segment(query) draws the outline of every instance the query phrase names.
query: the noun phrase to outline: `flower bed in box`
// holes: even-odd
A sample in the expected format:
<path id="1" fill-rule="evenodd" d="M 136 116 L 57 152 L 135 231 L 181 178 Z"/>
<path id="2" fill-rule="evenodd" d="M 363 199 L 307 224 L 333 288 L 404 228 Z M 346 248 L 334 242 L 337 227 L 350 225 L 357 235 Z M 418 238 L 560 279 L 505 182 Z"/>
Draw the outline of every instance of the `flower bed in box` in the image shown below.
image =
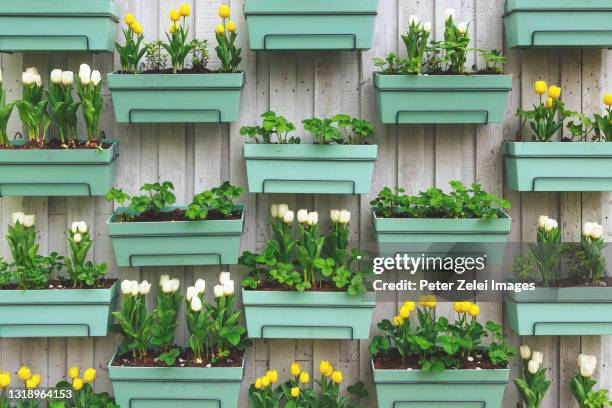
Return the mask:
<path id="1" fill-rule="evenodd" d="M 273 236 L 260 254 L 244 252 L 239 262 L 250 269 L 249 275 L 242 283 L 247 327 L 250 338 L 327 339 L 367 339 L 375 304 L 375 294 L 367 292 L 367 285 L 358 267 L 364 253 L 357 249 L 350 250 L 348 244 L 350 212 L 343 210 L 332 210 L 330 216 L 332 221 L 328 235 L 322 236 L 319 231 L 318 213 L 300 209 L 297 214 L 299 232 L 295 238 L 292 231 L 295 214 L 283 204 L 272 206 L 270 223 Z"/>
<path id="2" fill-rule="evenodd" d="M 39 246 L 36 242 L 35 216 L 19 212 L 13 214 L 13 225 L 9 226 L 7 241 L 13 257 L 12 264 L 0 259 L 0 338 L 13 337 L 49 337 L 106 336 L 111 320 L 111 316 L 117 291 L 117 281 L 104 278 L 107 271 L 106 263 L 97 265 L 86 260 L 88 252 L 93 244 L 88 227 L 85 222 L 74 222 L 68 232 L 69 257 L 63 257 L 54 252 L 46 256 L 38 254 Z M 64 269 L 65 274 L 59 274 Z"/>

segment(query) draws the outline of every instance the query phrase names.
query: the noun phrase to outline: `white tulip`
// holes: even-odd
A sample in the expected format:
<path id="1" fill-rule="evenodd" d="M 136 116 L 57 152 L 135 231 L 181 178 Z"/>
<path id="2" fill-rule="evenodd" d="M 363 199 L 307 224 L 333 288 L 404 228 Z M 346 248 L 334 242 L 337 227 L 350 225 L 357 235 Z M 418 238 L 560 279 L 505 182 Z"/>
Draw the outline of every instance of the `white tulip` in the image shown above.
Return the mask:
<path id="1" fill-rule="evenodd" d="M 224 286 L 222 285 L 217 285 L 215 286 L 214 286 L 213 290 L 215 298 L 218 298 L 223 296 L 224 294 Z"/>
<path id="2" fill-rule="evenodd" d="M 330 209 L 330 218 L 332 222 L 337 223 L 340 215 L 340 210 L 336 209 L 332 209 L 331 211 Z"/>
<path id="3" fill-rule="evenodd" d="M 89 76 L 80 73 L 79 76 L 80 82 L 84 85 L 88 85 L 90 83 L 91 79 Z"/>
<path id="4" fill-rule="evenodd" d="M 305 209 L 300 209 L 297 213 L 297 217 L 298 223 L 302 224 L 307 223 L 308 219 L 308 211 Z"/>
<path id="5" fill-rule="evenodd" d="M 225 296 L 233 295 L 235 289 L 234 282 L 235 281 L 231 280 L 226 282 L 223 284 L 223 292 Z"/>
<path id="6" fill-rule="evenodd" d="M 23 219 L 23 223 L 24 227 L 29 228 L 33 227 L 35 223 L 35 215 L 25 215 Z"/>
<path id="7" fill-rule="evenodd" d="M 551 218 L 550 218 L 546 221 L 545 228 L 544 226 L 545 231 L 549 232 L 558 227 L 558 225 L 557 221 Z"/>
<path id="8" fill-rule="evenodd" d="M 186 295 L 186 300 L 190 302 L 192 299 L 198 296 L 198 291 L 195 286 L 191 286 L 187 288 Z"/>
<path id="9" fill-rule="evenodd" d="M 410 15 L 409 19 L 408 21 L 410 26 L 414 25 L 418 25 L 420 24 L 420 20 L 418 16 L 416 15 Z"/>
<path id="10" fill-rule="evenodd" d="M 61 84 L 62 80 L 62 74 L 63 74 L 61 69 L 53 69 L 50 75 L 51 82 L 55 84 Z"/>
<path id="11" fill-rule="evenodd" d="M 90 66 L 87 64 L 81 64 L 79 70 L 79 76 L 84 76 L 88 78 L 91 78 L 91 74 L 92 72 Z"/>
<path id="12" fill-rule="evenodd" d="M 131 289 L 130 292 L 132 296 L 137 296 L 139 293 L 139 286 L 138 282 L 134 280 L 130 282 Z"/>
<path id="13" fill-rule="evenodd" d="M 78 232 L 85 233 L 88 231 L 88 227 L 85 221 L 80 221 L 78 225 L 78 229 L 80 231 Z"/>
<path id="14" fill-rule="evenodd" d="M 35 82 L 35 78 L 33 74 L 27 71 L 22 74 L 22 83 L 25 85 L 30 85 L 34 83 Z"/>
<path id="15" fill-rule="evenodd" d="M 534 374 L 535 374 L 538 372 L 540 365 L 538 362 L 534 360 L 530 360 L 528 364 L 528 369 L 529 373 Z"/>
<path id="16" fill-rule="evenodd" d="M 196 296 L 191 299 L 190 304 L 191 310 L 195 312 L 198 312 L 202 310 L 202 303 L 199 297 Z"/>
<path id="17" fill-rule="evenodd" d="M 74 81 L 74 73 L 71 71 L 65 71 L 63 72 L 62 73 L 62 84 L 68 86 L 66 85 L 71 85 Z"/>
<path id="18" fill-rule="evenodd" d="M 230 272 L 221 272 L 219 278 L 219 283 L 221 284 L 225 284 L 225 282 L 227 282 L 231 280 L 231 277 Z"/>
<path id="19" fill-rule="evenodd" d="M 151 285 L 147 280 L 145 280 L 140 283 L 138 292 L 142 295 L 146 295 L 150 293 Z"/>
<path id="20" fill-rule="evenodd" d="M 603 229 L 602 225 L 595 223 L 593 223 L 592 226 L 591 238 L 596 239 L 600 239 L 603 235 Z"/>
<path id="21" fill-rule="evenodd" d="M 588 237 L 590 237 L 592 233 L 593 229 L 593 223 L 588 222 L 584 224 L 582 232 L 583 236 Z"/>
<path id="22" fill-rule="evenodd" d="M 18 222 L 21 224 L 23 224 L 25 215 L 26 214 L 20 211 L 21 212 L 16 212 L 12 214 L 12 223 L 15 224 Z"/>
<path id="23" fill-rule="evenodd" d="M 77 233 L 75 235 L 74 233 L 73 239 L 75 243 L 80 243 L 82 239 L 82 238 L 81 234 Z"/>
<path id="24" fill-rule="evenodd" d="M 432 29 L 432 23 L 430 22 L 426 22 L 423 26 L 423 30 L 428 33 L 430 33 Z"/>
<path id="25" fill-rule="evenodd" d="M 195 283 L 194 288 L 196 289 L 196 293 L 199 294 L 201 294 L 205 292 L 205 280 L 201 279 L 198 279 Z"/>
<path id="26" fill-rule="evenodd" d="M 162 286 L 164 282 L 165 282 L 171 279 L 170 278 L 168 274 L 162 274 L 160 277 L 159 282 L 159 286 Z"/>
<path id="27" fill-rule="evenodd" d="M 538 351 L 533 351 L 532 356 L 532 360 L 536 361 L 540 366 L 543 362 L 543 353 Z"/>
<path id="28" fill-rule="evenodd" d="M 456 13 L 454 8 L 446 8 L 444 12 L 444 18 L 445 22 L 449 20 L 450 18 L 454 19 Z"/>
<path id="29" fill-rule="evenodd" d="M 337 221 L 341 224 L 347 224 L 350 222 L 351 214 L 350 212 L 346 210 L 342 210 L 340 213 L 339 220 Z"/>
<path id="30" fill-rule="evenodd" d="M 94 86 L 97 86 L 100 82 L 102 78 L 100 73 L 98 70 L 94 70 L 91 74 L 91 81 L 93 82 Z"/>
<path id="31" fill-rule="evenodd" d="M 457 28 L 460 33 L 463 34 L 467 33 L 468 29 L 468 24 L 465 22 L 461 22 L 458 26 Z"/>
<path id="32" fill-rule="evenodd" d="M 274 204 L 272 205 L 270 210 L 272 219 L 273 218 L 278 218 L 278 204 Z"/>
<path id="33" fill-rule="evenodd" d="M 318 222 L 318 213 L 316 212 L 312 212 L 308 214 L 308 225 L 311 226 L 316 225 Z"/>
<path id="34" fill-rule="evenodd" d="M 162 281 L 161 287 L 163 292 L 167 294 L 175 292 L 174 291 L 174 286 L 172 280 L 167 280 L 163 282 Z"/>
<path id="35" fill-rule="evenodd" d="M 546 227 L 545 226 L 549 217 L 544 215 L 540 215 L 538 221 L 538 227 L 542 229 Z"/>
<path id="36" fill-rule="evenodd" d="M 278 218 L 284 218 L 285 213 L 289 210 L 289 209 L 287 204 L 279 204 L 278 207 L 278 214 L 277 212 Z"/>
<path id="37" fill-rule="evenodd" d="M 179 279 L 175 278 L 170 280 L 171 283 L 173 288 L 173 292 L 176 292 L 180 287 L 180 283 Z"/>
<path id="38" fill-rule="evenodd" d="M 289 224 L 293 223 L 295 217 L 294 212 L 289 210 L 290 211 L 286 211 L 284 215 L 283 220 L 285 224 Z"/>
<path id="39" fill-rule="evenodd" d="M 78 232 L 79 230 L 79 223 L 78 221 L 74 221 L 71 226 L 70 231 L 74 234 Z"/>
<path id="40" fill-rule="evenodd" d="M 34 81 L 39 88 L 42 84 L 41 76 L 39 75 L 34 75 Z"/>
<path id="41" fill-rule="evenodd" d="M 522 359 L 525 360 L 529 360 L 531 357 L 531 351 L 528 345 L 523 345 L 521 346 L 520 347 L 520 354 Z"/>
<path id="42" fill-rule="evenodd" d="M 578 362 L 580 370 L 580 374 L 584 377 L 592 377 L 594 373 L 597 363 L 597 357 L 590 355 L 586 355 L 580 354 Z"/>
<path id="43" fill-rule="evenodd" d="M 131 294 L 131 290 L 132 286 L 131 285 L 131 281 L 127 280 L 123 280 L 121 283 L 121 290 L 122 294 L 127 295 Z"/>
<path id="44" fill-rule="evenodd" d="M 39 72 L 36 67 L 28 67 L 25 72 L 32 74 L 34 76 L 39 75 Z"/>

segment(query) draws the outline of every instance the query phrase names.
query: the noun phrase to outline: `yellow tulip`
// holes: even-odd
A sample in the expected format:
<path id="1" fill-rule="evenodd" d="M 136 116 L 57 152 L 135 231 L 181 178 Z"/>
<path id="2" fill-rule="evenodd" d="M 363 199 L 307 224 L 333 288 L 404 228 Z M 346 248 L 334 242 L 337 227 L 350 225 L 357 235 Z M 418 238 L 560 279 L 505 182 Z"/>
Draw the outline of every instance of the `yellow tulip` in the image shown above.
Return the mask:
<path id="1" fill-rule="evenodd" d="M 334 371 L 331 377 L 333 382 L 337 384 L 340 384 L 342 381 L 342 372 L 340 371 Z"/>
<path id="2" fill-rule="evenodd" d="M 73 379 L 72 386 L 74 390 L 79 391 L 83 388 L 84 383 L 82 379 L 77 377 L 78 378 Z"/>
<path id="3" fill-rule="evenodd" d="M 235 21 L 229 20 L 227 23 L 227 30 L 230 32 L 235 32 L 236 30 L 236 26 L 234 22 Z"/>
<path id="4" fill-rule="evenodd" d="M 403 307 L 407 307 L 409 310 L 411 312 L 416 309 L 416 303 L 413 301 L 405 301 L 402 306 Z"/>
<path id="5" fill-rule="evenodd" d="M 603 103 L 608 106 L 612 106 L 612 93 L 605 93 L 603 99 Z"/>
<path id="6" fill-rule="evenodd" d="M 552 85 L 554 86 L 550 86 L 548 96 L 554 99 L 559 99 L 561 95 L 561 87 Z"/>
<path id="7" fill-rule="evenodd" d="M 393 320 L 393 325 L 397 327 L 402 325 L 404 324 L 404 320 L 401 316 L 397 315 L 399 316 L 395 316 Z"/>
<path id="8" fill-rule="evenodd" d="M 263 387 L 266 387 L 270 385 L 270 379 L 266 376 L 265 376 L 261 378 L 261 383 Z"/>
<path id="9" fill-rule="evenodd" d="M 471 302 L 465 301 L 461 301 L 463 302 L 456 302 L 454 305 L 454 310 L 458 313 L 467 313 L 471 305 Z"/>
<path id="10" fill-rule="evenodd" d="M 137 34 L 141 34 L 143 31 L 141 24 L 138 22 L 134 22 L 134 24 L 132 26 L 132 30 Z"/>
<path id="11" fill-rule="evenodd" d="M 552 97 L 548 97 L 545 104 L 546 108 L 551 109 L 553 107 L 554 103 L 554 99 Z"/>
<path id="12" fill-rule="evenodd" d="M 18 377 L 24 382 L 30 379 L 32 375 L 30 370 L 27 366 L 23 366 L 19 369 L 18 373 Z"/>
<path id="13" fill-rule="evenodd" d="M 408 307 L 404 306 L 403 305 L 400 309 L 399 316 L 404 319 L 410 318 L 409 317 L 410 313 L 410 309 Z"/>
<path id="14" fill-rule="evenodd" d="M 94 381 L 96 374 L 96 370 L 92 368 L 89 368 L 84 372 L 83 377 L 84 382 L 89 383 L 93 381 Z"/>
<path id="15" fill-rule="evenodd" d="M 541 95 L 546 93 L 547 91 L 547 83 L 544 81 L 540 81 L 536 81 L 536 82 L 534 86 L 534 90 L 536 93 Z"/>
<path id="16" fill-rule="evenodd" d="M 9 386 L 11 381 L 10 374 L 9 372 L 0 372 L 0 390 Z"/>
<path id="17" fill-rule="evenodd" d="M 30 379 L 26 381 L 26 388 L 31 389 L 37 388 L 41 381 L 41 376 L 38 374 L 34 374 Z"/>
<path id="18" fill-rule="evenodd" d="M 177 31 L 179 27 L 176 23 L 172 23 L 169 28 L 169 32 L 172 34 L 173 34 Z"/>
<path id="19" fill-rule="evenodd" d="M 307 383 L 310 381 L 309 374 L 308 372 L 304 371 L 302 371 L 299 378 L 300 383 L 306 384 Z"/>
<path id="20" fill-rule="evenodd" d="M 181 16 L 185 17 L 190 16 L 191 8 L 189 4 L 181 4 L 179 10 Z"/>
<path id="21" fill-rule="evenodd" d="M 135 22 L 135 18 L 134 14 L 130 13 L 129 13 L 125 15 L 124 20 L 125 24 L 129 26 L 130 26 Z"/>
<path id="22" fill-rule="evenodd" d="M 322 375 L 326 377 L 330 377 L 331 376 L 333 372 L 333 368 L 330 362 L 326 360 L 322 360 L 320 364 L 320 371 Z"/>
<path id="23" fill-rule="evenodd" d="M 73 379 L 79 376 L 79 368 L 77 367 L 70 367 L 68 372 L 69 378 Z"/>
<path id="24" fill-rule="evenodd" d="M 291 390 L 291 396 L 295 398 L 297 398 L 300 394 L 300 389 L 297 387 L 293 387 Z"/>
<path id="25" fill-rule="evenodd" d="M 469 309 L 468 312 L 469 315 L 473 317 L 475 317 L 479 315 L 480 313 L 480 309 L 478 305 L 474 304 L 472 304 Z"/>
<path id="26" fill-rule="evenodd" d="M 291 364 L 291 366 L 290 371 L 293 376 L 297 376 L 300 375 L 301 371 L 301 368 L 299 363 L 297 362 L 295 362 Z"/>
<path id="27" fill-rule="evenodd" d="M 225 29 L 223 24 L 218 24 L 216 29 L 217 33 L 222 34 L 225 32 Z"/>
<path id="28" fill-rule="evenodd" d="M 275 383 L 278 379 L 278 375 L 277 370 L 269 370 L 268 372 L 267 370 L 266 377 L 269 379 L 271 383 Z"/>
<path id="29" fill-rule="evenodd" d="M 257 378 L 255 382 L 255 388 L 259 390 L 260 389 L 262 388 L 262 380 L 261 378 Z"/>
<path id="30" fill-rule="evenodd" d="M 175 22 L 179 20 L 181 16 L 179 10 L 177 10 L 172 9 L 169 13 L 169 17 L 171 21 Z"/>
<path id="31" fill-rule="evenodd" d="M 225 4 L 223 4 L 219 7 L 218 14 L 219 12 L 219 17 L 224 18 L 228 18 L 230 15 L 230 9 L 229 5 Z"/>
<path id="32" fill-rule="evenodd" d="M 420 297 L 419 302 L 421 306 L 428 308 L 435 308 L 436 306 L 436 297 L 433 295 L 425 295 Z"/>

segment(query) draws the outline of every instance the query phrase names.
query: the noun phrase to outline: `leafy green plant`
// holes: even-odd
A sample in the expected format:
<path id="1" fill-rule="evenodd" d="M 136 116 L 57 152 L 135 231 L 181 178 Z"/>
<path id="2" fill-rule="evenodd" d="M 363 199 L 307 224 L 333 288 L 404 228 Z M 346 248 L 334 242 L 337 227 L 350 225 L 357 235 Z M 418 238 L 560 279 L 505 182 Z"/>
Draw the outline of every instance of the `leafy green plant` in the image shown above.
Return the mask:
<path id="1" fill-rule="evenodd" d="M 326 119 L 313 118 L 309 119 L 303 120 L 304 129 L 313 135 L 315 144 L 328 144 L 333 142 L 337 143 L 342 141 L 343 139 L 338 128 L 334 126 L 332 126 L 333 122 L 331 119 Z"/>
<path id="2" fill-rule="evenodd" d="M 590 136 L 590 141 L 607 142 L 612 141 L 612 94 L 605 94 L 603 100 L 604 105 L 606 105 L 605 113 L 601 114 L 594 114 L 592 118 L 578 112 L 571 112 L 577 118 L 578 122 L 571 121 L 567 126 L 573 137 L 579 141 L 588 141 Z"/>
<path id="3" fill-rule="evenodd" d="M 485 66 L 482 72 L 486 74 L 503 74 L 503 66 L 507 63 L 507 58 L 502 55 L 502 51 L 498 50 L 494 50 L 478 49 L 478 54 L 483 60 Z"/>
<path id="4" fill-rule="evenodd" d="M 47 130 L 51 123 L 51 118 L 47 112 L 48 102 L 45 98 L 45 90 L 42 84 L 40 76 L 36 68 L 29 68 L 22 74 L 23 92 L 22 99 L 15 102 L 18 109 L 21 120 L 27 128 L 29 142 L 36 144 L 42 147 L 45 139 Z"/>
<path id="5" fill-rule="evenodd" d="M 500 209 L 510 208 L 510 202 L 500 198 L 493 194 L 483 191 L 479 184 L 473 183 L 469 189 L 459 181 L 450 181 L 452 191 L 448 194 L 437 188 L 431 188 L 414 196 L 403 195 L 405 189 L 398 187 L 394 191 L 386 186 L 371 203 L 375 208 L 377 215 L 387 218 L 391 217 L 410 218 L 472 218 L 493 219 L 499 217 Z"/>
<path id="6" fill-rule="evenodd" d="M 62 72 L 61 70 L 57 69 L 52 71 L 51 76 L 51 84 L 47 93 L 51 115 L 56 124 L 61 144 L 65 145 L 67 139 L 73 144 L 78 141 L 77 134 L 77 113 L 80 103 L 74 101 L 72 94 L 73 82 L 74 74 L 69 71 Z"/>
<path id="7" fill-rule="evenodd" d="M 339 114 L 332 117 L 331 120 L 341 131 L 344 137 L 343 144 L 360 145 L 366 144 L 367 139 L 374 133 L 374 124 L 371 122 L 363 119 L 353 118 L 351 116 L 344 114 Z"/>
<path id="8" fill-rule="evenodd" d="M 274 143 L 273 138 L 276 138 L 276 143 L 283 144 L 299 144 L 301 139 L 293 137 L 288 137 L 289 133 L 295 130 L 295 125 L 283 116 L 279 116 L 275 112 L 269 111 L 261 115 L 263 119 L 263 126 L 243 127 L 240 130 L 240 134 L 251 138 L 257 143 L 263 143 L 267 144 Z"/>
<path id="9" fill-rule="evenodd" d="M 395 53 L 389 53 L 383 58 L 377 57 L 373 58 L 373 63 L 383 74 L 388 75 L 395 75 L 405 73 L 407 69 L 407 60 L 399 58 Z"/>
<path id="10" fill-rule="evenodd" d="M 105 263 L 97 265 L 90 261 L 86 261 L 87 255 L 93 243 L 91 239 L 89 229 L 84 221 L 79 222 L 74 222 L 68 232 L 67 238 L 71 256 L 65 259 L 66 270 L 71 279 L 73 288 L 93 287 L 97 281 L 98 281 L 107 274 L 107 266 Z"/>
<path id="11" fill-rule="evenodd" d="M 125 45 L 120 45 L 119 43 L 115 43 L 115 47 L 119 56 L 122 72 L 127 73 L 136 73 L 139 67 L 140 61 L 147 51 L 143 46 L 144 36 L 141 24 L 137 21 L 132 13 L 125 14 L 124 21 L 127 26 L 122 28 Z"/>
<path id="12" fill-rule="evenodd" d="M 130 204 L 124 212 L 117 215 L 122 221 L 132 221 L 137 217 L 145 213 L 149 213 L 158 214 L 160 210 L 175 203 L 176 198 L 173 192 L 175 186 L 170 182 L 167 181 L 162 183 L 147 183 L 142 186 L 140 190 L 149 194 L 138 196 L 131 196 L 119 188 L 114 187 L 105 197 L 107 201 L 115 201 L 123 207 L 129 200 Z"/>
<path id="13" fill-rule="evenodd" d="M 219 8 L 219 15 L 222 19 L 222 23 L 218 24 L 216 32 L 217 46 L 215 49 L 222 66 L 221 72 L 233 73 L 238 72 L 238 67 L 241 61 L 241 49 L 236 47 L 236 41 L 237 35 L 235 23 L 231 20 L 229 20 L 230 14 L 230 9 L 228 4 L 222 4 Z"/>
<path id="14" fill-rule="evenodd" d="M 233 186 L 230 182 L 226 181 L 221 186 L 212 188 L 212 189 L 195 195 L 185 214 L 187 218 L 194 220 L 205 220 L 211 211 L 215 211 L 224 216 L 229 217 L 234 212 L 235 208 L 234 200 L 238 199 L 243 191 L 241 187 Z"/>
<path id="15" fill-rule="evenodd" d="M 151 71 L 160 71 L 164 70 L 167 64 L 167 55 L 164 51 L 163 42 L 160 40 L 156 40 L 151 42 L 146 42 L 144 45 L 146 54 L 145 55 L 145 62 L 144 66 L 146 70 Z"/>
<path id="16" fill-rule="evenodd" d="M 543 360 L 543 356 L 541 352 L 534 351 L 533 354 L 527 345 L 520 347 L 523 369 L 523 377 L 514 379 L 514 382 L 525 404 L 525 408 L 539 408 L 544 397 L 552 382 L 546 379 L 546 374 L 548 369 L 541 367 Z"/>
<path id="17" fill-rule="evenodd" d="M 9 138 L 7 131 L 8 122 L 11 115 L 14 107 L 14 103 L 6 103 L 6 93 L 3 85 L 1 71 L 0 73 L 0 147 L 6 147 L 10 146 Z"/>
<path id="18" fill-rule="evenodd" d="M 193 39 L 191 43 L 192 55 L 192 65 L 193 69 L 200 72 L 205 71 L 208 63 L 209 54 L 208 53 L 208 40 Z"/>
<path id="19" fill-rule="evenodd" d="M 87 64 L 81 64 L 77 82 L 77 93 L 80 99 L 81 108 L 82 114 L 86 124 L 88 136 L 88 144 L 90 145 L 99 143 L 100 137 L 100 132 L 99 125 L 101 114 L 103 108 L 102 85 L 102 78 L 100 72 L 96 70 L 92 70 Z"/>

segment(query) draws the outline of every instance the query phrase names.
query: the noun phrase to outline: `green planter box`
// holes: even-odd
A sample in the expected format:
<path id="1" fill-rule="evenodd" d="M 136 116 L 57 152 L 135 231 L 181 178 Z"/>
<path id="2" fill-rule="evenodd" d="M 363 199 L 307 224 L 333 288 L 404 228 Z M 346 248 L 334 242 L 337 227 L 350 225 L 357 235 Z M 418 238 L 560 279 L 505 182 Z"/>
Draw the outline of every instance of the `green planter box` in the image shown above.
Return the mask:
<path id="1" fill-rule="evenodd" d="M 500 211 L 500 218 L 491 220 L 473 219 L 428 219 L 406 218 L 383 218 L 376 215 L 375 208 L 372 208 L 372 220 L 376 234 L 379 252 L 384 255 L 390 256 L 401 253 L 427 254 L 431 255 L 436 254 L 442 255 L 452 253 L 470 255 L 486 254 L 488 262 L 497 264 L 502 261 L 507 237 L 511 229 L 512 221 L 508 215 Z"/>
<path id="2" fill-rule="evenodd" d="M 378 115 L 381 122 L 387 124 L 474 124 L 503 123 L 507 101 L 512 82 L 512 75 L 437 75 L 423 76 L 409 75 L 385 75 L 379 72 L 374 72 L 374 82 Z"/>
<path id="3" fill-rule="evenodd" d="M 246 162 L 249 192 L 254 193 L 300 193 L 323 194 L 360 194 L 369 193 L 373 177 L 374 165 L 377 159 L 377 145 L 326 145 L 304 144 L 244 144 L 244 157 Z"/>
<path id="4" fill-rule="evenodd" d="M 248 24 L 249 38 L 249 45 L 252 50 L 362 50 L 371 48 L 375 20 L 377 13 L 378 0 L 317 0 L 290 2 L 283 0 L 245 0 L 244 11 Z"/>
<path id="5" fill-rule="evenodd" d="M 381 370 L 373 368 L 373 374 L 379 408 L 501 408 L 505 387 L 509 381 L 510 369 L 480 370 L 447 370 L 439 373 L 425 372 L 418 370 Z"/>
<path id="6" fill-rule="evenodd" d="M 344 292 L 299 292 L 243 290 L 242 295 L 249 338 L 280 339 L 368 339 L 375 303 L 375 293 L 371 292 L 361 296 L 350 296 Z"/>
<path id="7" fill-rule="evenodd" d="M 612 47 L 612 3 L 608 0 L 506 0 L 504 19 L 506 43 L 509 48 L 548 47 L 587 47 L 608 48 Z"/>
<path id="8" fill-rule="evenodd" d="M 107 222 L 107 227 L 113 246 L 117 265 L 133 267 L 146 266 L 224 265 L 229 264 L 237 264 L 240 251 L 240 243 L 244 225 L 244 209 L 241 205 L 236 208 L 242 210 L 242 218 L 237 220 L 172 221 L 168 222 L 116 222 L 116 213 L 125 212 L 125 208 L 118 208 Z M 182 208 L 186 207 L 172 207 L 168 209 Z"/>
<path id="9" fill-rule="evenodd" d="M 119 284 L 115 283 L 110 289 L 86 289 L 8 290 L 0 290 L 0 338 L 47 337 L 105 337 L 111 324 Z"/>
<path id="10" fill-rule="evenodd" d="M 123 408 L 168 408 L 172 407 L 189 408 L 237 408 L 240 394 L 240 390 L 244 369 L 244 360 L 242 367 L 183 368 L 173 367 L 128 367 L 112 366 L 112 360 L 108 367 L 109 375 L 117 404 Z"/>
<path id="11" fill-rule="evenodd" d="M 225 123 L 237 121 L 239 115 L 241 94 L 245 79 L 244 73 L 182 74 L 121 74 L 115 73 L 107 75 L 109 87 L 111 93 L 117 122 L 122 123 Z"/>
<path id="12" fill-rule="evenodd" d="M 88 149 L 0 150 L 0 196 L 103 196 L 114 186 L 117 159 L 119 155 L 117 141 L 105 141 L 113 144 L 110 148 L 102 150 Z"/>
<path id="13" fill-rule="evenodd" d="M 527 291 L 518 293 L 510 292 L 504 297 L 506 315 L 509 326 L 519 335 L 523 336 L 542 335 L 550 336 L 565 335 L 612 335 L 612 287 L 570 287 L 566 288 L 537 288 L 533 291 Z"/>
<path id="14" fill-rule="evenodd" d="M 41 0 L 0 0 L 0 52 L 113 52 L 116 38 L 120 12 L 119 7 L 111 0 L 63 0 L 59 1 Z"/>
<path id="15" fill-rule="evenodd" d="M 507 185 L 511 189 L 518 191 L 550 191 L 561 192 L 584 191 L 612 191 L 612 143 L 596 142 L 510 142 L 506 141 L 503 145 L 503 151 Z"/>

